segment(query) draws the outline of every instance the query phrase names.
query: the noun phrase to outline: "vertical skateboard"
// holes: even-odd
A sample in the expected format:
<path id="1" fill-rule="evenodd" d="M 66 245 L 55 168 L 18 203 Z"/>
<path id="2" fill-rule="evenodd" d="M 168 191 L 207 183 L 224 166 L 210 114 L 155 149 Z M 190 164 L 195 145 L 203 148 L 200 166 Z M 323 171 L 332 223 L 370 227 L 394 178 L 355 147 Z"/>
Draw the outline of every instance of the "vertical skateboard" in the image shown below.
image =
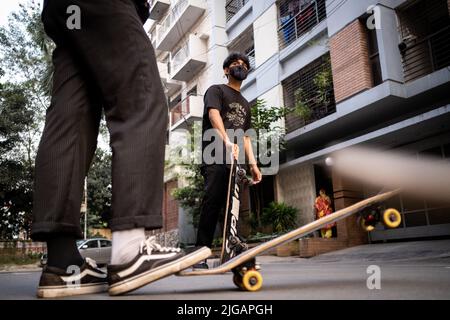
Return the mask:
<path id="1" fill-rule="evenodd" d="M 238 165 L 237 161 L 233 159 L 230 170 L 227 195 L 227 199 L 225 211 L 225 215 L 223 227 L 223 240 L 220 259 L 220 263 L 222 264 L 233 258 L 247 249 L 247 245 L 240 240 L 238 233 L 237 224 L 239 219 L 240 197 L 241 186 L 246 183 L 250 185 L 250 181 L 246 176 L 246 171 Z"/>

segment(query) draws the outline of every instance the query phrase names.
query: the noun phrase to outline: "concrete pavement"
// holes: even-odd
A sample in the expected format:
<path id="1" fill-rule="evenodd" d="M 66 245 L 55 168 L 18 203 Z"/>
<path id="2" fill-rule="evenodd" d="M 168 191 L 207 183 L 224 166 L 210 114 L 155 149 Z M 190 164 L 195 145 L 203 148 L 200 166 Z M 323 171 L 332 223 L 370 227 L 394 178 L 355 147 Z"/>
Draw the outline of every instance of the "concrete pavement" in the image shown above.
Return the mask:
<path id="1" fill-rule="evenodd" d="M 144 299 L 191 300 L 215 299 L 226 300 L 328 299 L 450 299 L 450 240 L 429 241 L 377 244 L 356 247 L 322 255 L 309 259 L 304 259 L 292 257 L 282 258 L 271 256 L 257 257 L 261 264 L 264 281 L 263 288 L 258 292 L 252 293 L 239 291 L 233 284 L 231 273 L 217 276 L 189 277 L 180 277 L 172 276 L 154 283 L 123 297 L 110 297 L 106 294 L 76 297 L 71 299 Z M 39 276 L 39 272 L 0 273 L 0 299 L 35 299 L 35 289 Z M 374 269 L 379 275 L 379 281 L 373 281 Z"/>

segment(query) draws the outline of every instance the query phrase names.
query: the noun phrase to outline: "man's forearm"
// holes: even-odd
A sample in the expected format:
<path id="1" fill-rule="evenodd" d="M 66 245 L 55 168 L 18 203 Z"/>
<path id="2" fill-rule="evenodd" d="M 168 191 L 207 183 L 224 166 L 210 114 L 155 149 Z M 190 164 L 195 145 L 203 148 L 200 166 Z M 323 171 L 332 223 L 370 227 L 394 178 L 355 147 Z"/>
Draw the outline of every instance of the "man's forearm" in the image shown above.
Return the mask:
<path id="1" fill-rule="evenodd" d="M 250 166 L 257 165 L 257 162 L 253 152 L 253 150 L 250 137 L 244 137 L 244 147 L 246 156 L 248 160 L 248 162 Z"/>
<path id="2" fill-rule="evenodd" d="M 216 129 L 219 133 L 220 136 L 224 142 L 227 142 L 229 140 L 224 127 L 223 121 L 219 113 L 214 112 L 210 112 L 209 117 L 209 118 L 214 129 Z"/>

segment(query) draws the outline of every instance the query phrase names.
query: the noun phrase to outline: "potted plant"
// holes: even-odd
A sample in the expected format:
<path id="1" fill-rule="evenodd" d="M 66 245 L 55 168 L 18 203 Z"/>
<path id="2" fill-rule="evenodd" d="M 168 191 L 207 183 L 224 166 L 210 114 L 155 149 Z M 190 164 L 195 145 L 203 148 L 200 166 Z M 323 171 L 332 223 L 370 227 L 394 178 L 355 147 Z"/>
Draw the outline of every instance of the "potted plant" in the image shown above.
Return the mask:
<path id="1" fill-rule="evenodd" d="M 268 207 L 263 209 L 262 221 L 264 225 L 268 225 L 272 226 L 273 231 L 278 234 L 283 234 L 295 228 L 296 226 L 296 220 L 298 213 L 298 209 L 287 205 L 284 203 L 271 202 Z M 298 254 L 298 241 L 294 241 L 277 247 L 277 256 L 289 256 L 293 255 Z"/>

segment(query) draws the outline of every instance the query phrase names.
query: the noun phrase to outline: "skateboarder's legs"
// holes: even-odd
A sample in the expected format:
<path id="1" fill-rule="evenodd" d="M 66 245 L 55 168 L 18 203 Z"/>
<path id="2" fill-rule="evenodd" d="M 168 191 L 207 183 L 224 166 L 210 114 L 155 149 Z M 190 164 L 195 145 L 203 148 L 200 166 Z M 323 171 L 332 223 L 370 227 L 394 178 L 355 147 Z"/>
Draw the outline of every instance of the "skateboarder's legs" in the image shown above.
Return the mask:
<path id="1" fill-rule="evenodd" d="M 165 248 L 158 244 L 153 237 L 145 239 L 145 229 L 161 228 L 162 222 L 162 203 L 165 136 L 168 120 L 168 110 L 158 70 L 153 48 L 143 28 L 138 6 L 145 6 L 147 1 L 117 0 L 46 0 L 42 16 L 46 33 L 54 40 L 57 46 L 54 55 L 55 70 L 52 103 L 47 112 L 46 122 L 37 157 L 32 236 L 35 240 L 47 241 L 48 253 L 48 263 L 41 276 L 38 289 L 38 297 L 54 297 L 101 292 L 109 287 L 109 293 L 115 295 L 129 292 L 205 259 L 212 252 L 207 248 L 196 248 L 186 253 L 177 248 Z M 105 112 L 112 151 L 112 216 L 108 225 L 113 231 L 112 264 L 108 266 L 108 282 L 104 272 L 98 269 L 91 259 L 82 260 L 74 239 L 81 237 L 80 222 L 80 206 L 84 179 L 96 148 L 101 109 Z M 66 27 L 68 7 L 78 6 L 81 20 L 80 28 L 73 29 Z M 79 267 L 78 281 L 79 287 L 69 286 L 71 277 L 67 267 Z"/>
<path id="2" fill-rule="evenodd" d="M 230 170 L 226 165 L 215 164 L 213 165 L 209 165 L 202 167 L 202 172 L 205 182 L 204 191 L 206 192 L 202 202 L 201 212 L 198 229 L 197 240 L 197 246 L 207 246 L 211 248 L 219 216 L 226 204 L 227 195 Z"/>
<path id="3" fill-rule="evenodd" d="M 56 42 L 54 92 L 36 162 L 36 188 L 34 213 L 33 238 L 44 241 L 48 235 L 57 232 L 71 233 L 75 236 L 82 236 L 79 224 L 80 208 L 83 180 L 95 149 L 101 100 L 110 134 L 113 154 L 112 172 L 113 188 L 111 229 L 115 231 L 141 227 L 150 229 L 162 226 L 161 208 L 162 201 L 165 134 L 168 120 L 166 103 L 151 43 L 143 28 L 132 1 L 114 0 L 89 1 L 85 0 L 59 1 L 49 1 L 43 12 L 43 20 L 46 31 Z M 81 8 L 81 29 L 69 30 L 66 25 L 67 9 L 72 4 Z"/>

